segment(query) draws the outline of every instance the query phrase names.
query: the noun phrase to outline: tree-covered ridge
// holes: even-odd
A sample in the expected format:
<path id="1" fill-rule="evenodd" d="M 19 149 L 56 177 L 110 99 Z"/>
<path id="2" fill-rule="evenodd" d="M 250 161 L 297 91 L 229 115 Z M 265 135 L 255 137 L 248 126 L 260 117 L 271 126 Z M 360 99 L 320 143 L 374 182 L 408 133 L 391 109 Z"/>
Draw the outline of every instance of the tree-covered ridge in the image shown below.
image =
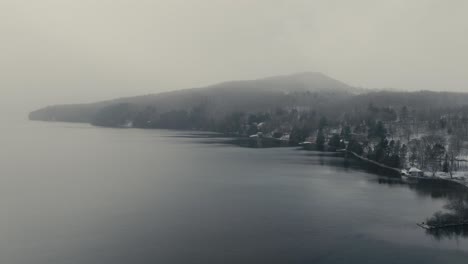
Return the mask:
<path id="1" fill-rule="evenodd" d="M 313 104 L 321 107 L 331 101 L 340 100 L 362 91 L 319 73 L 310 72 L 283 76 L 278 76 L 255 80 L 234 81 L 217 84 L 205 87 L 181 90 L 141 96 L 118 99 L 90 104 L 76 105 L 67 105 L 51 106 L 32 112 L 30 118 L 36 120 L 50 120 L 74 122 L 91 122 L 102 108 L 123 103 L 132 105 L 136 107 L 135 111 L 140 112 L 149 107 L 157 110 L 158 115 L 167 112 L 184 110 L 188 112 L 201 105 L 209 107 L 211 118 L 221 118 L 228 114 L 241 110 L 248 112 L 258 112 L 281 107 L 301 106 L 307 107 Z"/>
<path id="2" fill-rule="evenodd" d="M 52 106 L 31 113 L 30 118 L 36 120 L 79 122 L 88 122 L 98 126 L 150 128 L 160 128 L 215 131 L 236 136 L 267 138 L 284 141 L 293 146 L 302 143 L 312 144 L 317 150 L 333 150 L 346 148 L 367 158 L 392 167 L 404 168 L 410 166 L 415 166 L 434 173 L 441 170 L 451 172 L 460 168 L 465 144 L 468 138 L 468 94 L 460 93 L 420 91 L 416 92 L 365 91 L 352 87 L 321 74 L 313 73 L 302 73 L 294 75 L 274 77 L 256 80 L 228 82 L 206 87 L 115 100 L 83 105 Z"/>

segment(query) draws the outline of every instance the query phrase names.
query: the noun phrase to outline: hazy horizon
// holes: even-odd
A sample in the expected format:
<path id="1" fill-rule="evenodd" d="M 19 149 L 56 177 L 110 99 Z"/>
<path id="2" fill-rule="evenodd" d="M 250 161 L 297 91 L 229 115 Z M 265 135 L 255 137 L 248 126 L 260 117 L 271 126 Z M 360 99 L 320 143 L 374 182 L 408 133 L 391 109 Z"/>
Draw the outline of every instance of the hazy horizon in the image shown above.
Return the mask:
<path id="1" fill-rule="evenodd" d="M 91 102 L 118 97 L 131 96 L 202 86 L 230 80 L 251 79 L 308 71 L 320 72 L 353 86 L 382 89 L 461 91 L 468 92 L 467 54 L 461 53 L 468 44 L 466 30 L 468 2 L 454 0 L 449 3 L 438 1 L 352 1 L 219 1 L 66 1 L 62 0 L 24 1 L 2 0 L 0 4 L 0 38 L 2 42 L 0 66 L 3 74 L 0 83 L 2 112 L 26 112 L 49 104 Z"/>
<path id="2" fill-rule="evenodd" d="M 228 264 L 296 263 L 333 264 L 350 263 L 412 264 L 467 263 L 468 253 L 468 0 L 137 0 L 0 0 L 0 217 L 0 264 L 135 264 L 146 263 L 181 264 L 219 263 Z"/>

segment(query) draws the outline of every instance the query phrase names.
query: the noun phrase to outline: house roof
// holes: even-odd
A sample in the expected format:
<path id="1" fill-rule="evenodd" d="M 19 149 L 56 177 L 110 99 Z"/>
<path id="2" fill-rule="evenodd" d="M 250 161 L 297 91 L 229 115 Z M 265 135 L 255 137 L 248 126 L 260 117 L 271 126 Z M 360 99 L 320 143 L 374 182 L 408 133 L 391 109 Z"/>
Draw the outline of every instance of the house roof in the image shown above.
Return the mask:
<path id="1" fill-rule="evenodd" d="M 414 167 L 411 167 L 409 170 L 410 174 L 412 172 L 422 172 L 422 171 Z"/>

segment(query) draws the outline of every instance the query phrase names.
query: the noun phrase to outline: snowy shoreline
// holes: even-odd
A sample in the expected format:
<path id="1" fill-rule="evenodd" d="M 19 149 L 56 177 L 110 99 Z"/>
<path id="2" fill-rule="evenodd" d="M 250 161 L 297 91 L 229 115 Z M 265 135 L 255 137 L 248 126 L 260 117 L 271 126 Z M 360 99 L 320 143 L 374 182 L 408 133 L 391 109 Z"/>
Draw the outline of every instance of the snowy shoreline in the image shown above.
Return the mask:
<path id="1" fill-rule="evenodd" d="M 438 172 L 434 176 L 425 171 L 424 176 L 414 176 L 408 175 L 402 176 L 402 170 L 388 166 L 366 158 L 359 155 L 351 151 L 342 149 L 337 151 L 340 152 L 350 154 L 354 157 L 362 161 L 379 167 L 388 171 L 393 175 L 398 176 L 404 178 L 421 180 L 444 181 L 457 184 L 462 186 L 468 189 L 468 181 L 466 177 L 468 173 L 463 171 L 453 173 L 453 177 L 450 177 L 450 173 Z"/>

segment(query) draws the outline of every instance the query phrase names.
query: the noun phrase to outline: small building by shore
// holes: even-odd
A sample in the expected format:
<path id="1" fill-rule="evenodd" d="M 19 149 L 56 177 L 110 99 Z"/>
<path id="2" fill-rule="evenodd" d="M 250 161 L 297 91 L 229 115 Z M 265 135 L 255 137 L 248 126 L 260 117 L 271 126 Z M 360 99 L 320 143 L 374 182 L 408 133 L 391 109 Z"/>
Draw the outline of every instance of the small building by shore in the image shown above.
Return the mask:
<path id="1" fill-rule="evenodd" d="M 421 170 L 415 167 L 411 167 L 408 171 L 409 175 L 415 177 L 422 177 L 424 176 L 424 172 Z"/>

